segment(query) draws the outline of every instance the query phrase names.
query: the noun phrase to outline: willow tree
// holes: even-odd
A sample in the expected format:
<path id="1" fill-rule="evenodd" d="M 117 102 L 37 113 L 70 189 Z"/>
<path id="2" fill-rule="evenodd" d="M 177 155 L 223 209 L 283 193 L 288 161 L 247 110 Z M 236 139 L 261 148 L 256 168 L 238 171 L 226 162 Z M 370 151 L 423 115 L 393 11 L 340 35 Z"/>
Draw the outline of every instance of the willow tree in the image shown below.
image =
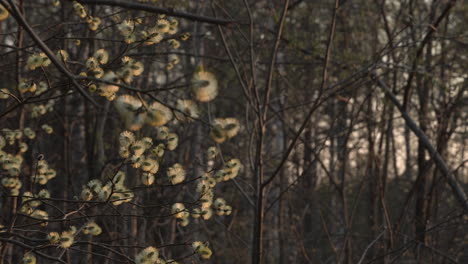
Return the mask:
<path id="1" fill-rule="evenodd" d="M 211 258 L 212 250 L 205 232 L 198 230 L 198 226 L 210 225 L 213 218 L 229 217 L 233 210 L 230 200 L 224 198 L 219 186 L 234 179 L 242 170 L 242 163 L 237 157 L 223 152 L 222 143 L 234 140 L 242 125 L 234 116 L 217 116 L 208 106 L 219 94 L 219 84 L 215 72 L 201 61 L 191 62 L 179 56 L 192 42 L 190 25 L 194 22 L 201 23 L 225 24 L 229 21 L 161 8 L 151 3 L 144 4 L 116 1 L 41 1 L 29 2 L 4 0 L 0 2 L 0 15 L 2 66 L 0 98 L 0 176 L 2 185 L 1 250 L 1 263 L 23 262 L 28 263 L 81 263 L 84 259 L 88 263 L 174 263 L 188 259 L 195 261 Z M 143 53 L 156 50 L 160 52 L 157 58 L 141 58 Z M 191 153 L 193 145 L 197 145 L 198 153 Z"/>

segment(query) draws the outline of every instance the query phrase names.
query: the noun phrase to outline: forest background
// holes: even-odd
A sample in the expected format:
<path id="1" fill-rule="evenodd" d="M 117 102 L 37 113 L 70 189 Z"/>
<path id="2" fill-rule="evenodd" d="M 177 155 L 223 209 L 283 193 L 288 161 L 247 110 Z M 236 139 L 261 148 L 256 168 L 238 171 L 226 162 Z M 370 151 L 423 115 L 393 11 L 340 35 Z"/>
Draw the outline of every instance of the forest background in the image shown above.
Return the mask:
<path id="1" fill-rule="evenodd" d="M 388 263 L 468 263 L 467 233 L 467 122 L 468 6 L 464 1 L 448 0 L 248 0 L 226 1 L 160 0 L 156 1 L 104 0 L 0 0 L 0 263 Z"/>

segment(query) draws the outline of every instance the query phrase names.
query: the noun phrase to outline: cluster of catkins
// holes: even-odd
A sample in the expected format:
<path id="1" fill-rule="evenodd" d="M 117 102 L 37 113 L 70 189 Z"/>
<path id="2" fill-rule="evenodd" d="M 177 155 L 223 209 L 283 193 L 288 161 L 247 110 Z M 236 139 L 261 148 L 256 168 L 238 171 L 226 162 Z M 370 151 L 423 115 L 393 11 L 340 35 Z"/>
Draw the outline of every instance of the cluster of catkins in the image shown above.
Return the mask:
<path id="1" fill-rule="evenodd" d="M 139 252 L 135 259 L 135 264 L 164 264 L 168 263 L 173 264 L 179 263 L 171 259 L 166 260 L 159 254 L 159 250 L 155 247 L 151 246 L 146 248 Z M 192 248 L 195 254 L 199 255 L 202 259 L 208 259 L 211 257 L 212 253 L 211 249 L 208 247 L 207 243 L 199 241 L 192 242 Z"/>
<path id="2" fill-rule="evenodd" d="M 36 132 L 31 128 L 27 127 L 22 130 L 17 129 L 15 130 L 5 128 L 1 130 L 0 139 L 0 168 L 4 171 L 6 177 L 2 178 L 1 182 L 4 187 L 10 190 L 10 194 L 17 197 L 22 186 L 22 183 L 19 178 L 23 161 L 23 155 L 28 149 L 28 145 L 23 139 L 34 139 L 36 136 Z M 35 172 L 31 176 L 31 181 L 43 185 L 56 176 L 56 171 L 50 167 L 44 158 L 37 161 Z M 12 150 L 17 150 L 16 154 L 10 153 L 3 149 L 8 146 L 10 146 Z M 47 133 L 46 129 L 43 130 Z"/>
<path id="3" fill-rule="evenodd" d="M 82 5 L 76 1 L 73 1 L 73 7 L 76 15 L 85 20 L 88 25 L 88 28 L 93 31 L 96 31 L 101 23 L 101 19 L 98 17 L 94 17 L 88 14 L 86 10 L 83 5 Z"/>
<path id="4" fill-rule="evenodd" d="M 80 198 L 85 201 L 89 201 L 93 199 L 96 199 L 100 201 L 109 202 L 116 206 L 125 203 L 130 202 L 134 197 L 134 193 L 129 188 L 124 185 L 125 178 L 126 176 L 124 172 L 119 171 L 114 174 L 106 178 L 104 182 L 98 179 L 94 179 L 90 181 L 83 187 Z"/>
<path id="5" fill-rule="evenodd" d="M 232 208 L 224 199 L 219 197 L 214 200 L 214 189 L 217 184 L 222 181 L 227 181 L 233 179 L 238 175 L 242 165 L 239 159 L 230 159 L 219 169 L 214 172 L 205 173 L 196 186 L 196 190 L 199 194 L 200 207 L 193 208 L 191 211 L 185 207 L 184 203 L 173 203 L 172 210 L 173 217 L 177 219 L 180 226 L 187 226 L 189 223 L 189 216 L 206 220 L 210 219 L 215 212 L 219 216 L 232 214 Z M 218 153 L 216 147 L 211 147 L 208 149 L 207 156 L 208 160 L 214 159 Z"/>
<path id="6" fill-rule="evenodd" d="M 163 126 L 159 128 L 158 126 L 156 139 L 159 143 L 157 145 L 153 143 L 153 139 L 146 137 L 137 140 L 133 133 L 129 131 L 124 131 L 120 134 L 119 139 L 120 146 L 119 153 L 122 158 L 128 159 L 131 163 L 133 167 L 141 170 L 141 182 L 145 185 L 152 185 L 155 181 L 155 175 L 159 170 L 159 163 L 161 162 L 166 150 L 172 151 L 178 146 L 178 138 L 177 134 L 170 132 L 168 127 Z M 185 180 L 186 173 L 184 169 L 180 164 L 176 163 L 171 166 L 167 169 L 167 179 L 173 184 L 179 184 Z"/>
<path id="7" fill-rule="evenodd" d="M 135 262 L 137 264 L 164 264 L 168 263 L 173 264 L 177 264 L 179 263 L 171 259 L 169 259 L 165 260 L 161 255 L 160 257 L 159 250 L 155 247 L 151 246 L 144 249 L 136 255 Z"/>

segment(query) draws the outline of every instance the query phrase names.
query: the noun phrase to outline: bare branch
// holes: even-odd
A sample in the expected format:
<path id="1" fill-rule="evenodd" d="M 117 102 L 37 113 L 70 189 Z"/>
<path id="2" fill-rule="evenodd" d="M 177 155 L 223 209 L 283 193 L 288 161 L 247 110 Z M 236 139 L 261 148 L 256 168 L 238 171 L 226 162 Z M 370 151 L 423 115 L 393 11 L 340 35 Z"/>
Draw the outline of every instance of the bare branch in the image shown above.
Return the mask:
<path id="1" fill-rule="evenodd" d="M 429 25 L 429 30 L 426 34 L 419 47 L 416 53 L 416 57 L 414 58 L 411 71 L 409 73 L 408 80 L 404 90 L 403 110 L 406 111 L 409 101 L 411 94 L 411 86 L 412 80 L 416 72 L 417 65 L 421 56 L 423 52 L 424 48 L 431 38 L 432 34 L 436 32 L 437 28 L 444 18 L 448 16 L 450 9 L 456 4 L 457 0 L 451 0 L 447 5 L 440 16 L 436 19 L 434 23 Z"/>
<path id="2" fill-rule="evenodd" d="M 39 256 L 43 258 L 57 262 L 66 264 L 66 262 L 60 259 L 43 253 L 37 250 L 36 249 L 35 247 L 28 245 L 16 240 L 4 238 L 0 237 L 0 241 L 4 242 L 5 243 L 13 244 L 32 251 Z"/>
<path id="3" fill-rule="evenodd" d="M 384 230 L 366 247 L 358 263 L 359 264 L 361 264 L 363 262 L 368 251 L 380 238 L 384 233 L 386 231 Z"/>
<path id="4" fill-rule="evenodd" d="M 398 109 L 402 115 L 407 125 L 410 129 L 418 138 L 430 154 L 433 159 L 436 166 L 442 174 L 447 180 L 456 198 L 465 211 L 465 213 L 468 213 L 468 200 L 466 195 L 462 188 L 457 181 L 452 172 L 447 165 L 443 159 L 437 151 L 432 145 L 429 139 L 408 114 L 395 96 L 384 82 L 378 78 L 376 74 L 372 72 L 372 77 L 376 82 L 380 88 L 384 91 L 386 95 Z"/>
<path id="5" fill-rule="evenodd" d="M 188 19 L 194 21 L 202 22 L 224 26 L 226 26 L 230 24 L 237 23 L 235 20 L 223 19 L 204 16 L 177 11 L 171 8 L 162 8 L 151 5 L 135 2 L 124 1 L 118 0 L 79 0 L 79 2 L 83 4 L 94 5 L 105 5 L 125 8 L 127 9 L 144 11 L 152 13 L 163 14 L 170 16 Z"/>

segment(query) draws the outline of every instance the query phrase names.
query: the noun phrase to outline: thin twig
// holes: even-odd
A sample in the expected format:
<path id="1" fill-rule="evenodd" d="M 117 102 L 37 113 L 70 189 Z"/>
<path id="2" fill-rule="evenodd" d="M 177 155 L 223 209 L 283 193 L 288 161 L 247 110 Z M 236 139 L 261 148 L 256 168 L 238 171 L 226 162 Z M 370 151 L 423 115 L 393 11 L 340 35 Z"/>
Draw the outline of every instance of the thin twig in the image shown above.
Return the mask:
<path id="1" fill-rule="evenodd" d="M 385 230 L 383 230 L 370 244 L 366 247 L 358 263 L 359 264 L 361 264 L 363 262 L 368 251 L 380 238 L 385 232 Z"/>

